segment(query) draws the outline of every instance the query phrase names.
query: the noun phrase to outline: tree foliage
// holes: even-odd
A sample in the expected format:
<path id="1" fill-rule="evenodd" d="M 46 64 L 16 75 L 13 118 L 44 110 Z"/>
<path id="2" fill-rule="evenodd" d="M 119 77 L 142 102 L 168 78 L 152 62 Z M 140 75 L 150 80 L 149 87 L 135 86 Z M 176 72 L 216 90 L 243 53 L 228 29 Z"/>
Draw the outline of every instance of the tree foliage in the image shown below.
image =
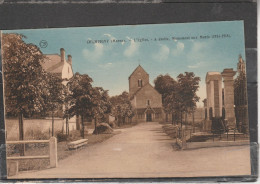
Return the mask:
<path id="1" fill-rule="evenodd" d="M 199 100 L 199 98 L 196 94 L 197 91 L 199 87 L 199 84 L 200 78 L 195 76 L 196 75 L 192 72 L 185 72 L 183 75 L 182 73 L 177 76 L 177 81 L 176 81 L 167 74 L 165 75 L 160 75 L 156 78 L 154 82 L 155 84 L 155 88 L 161 95 L 162 93 L 162 98 L 164 110 L 167 113 L 172 113 L 172 122 L 174 118 L 174 117 L 182 120 L 182 113 L 184 112 L 188 113 L 192 112 L 196 108 L 196 104 Z M 180 118 L 177 117 L 180 116 Z"/>
<path id="2" fill-rule="evenodd" d="M 110 99 L 112 106 L 112 110 L 111 108 L 112 116 L 113 114 L 116 118 L 118 126 L 125 123 L 127 117 L 128 118 L 131 120 L 134 115 L 134 113 L 133 108 L 129 99 L 129 95 L 128 92 L 124 91 L 122 94 L 115 96 L 111 97 Z"/>
<path id="3" fill-rule="evenodd" d="M 181 105 L 181 110 L 183 110 L 186 112 L 190 112 L 194 110 L 196 106 L 196 102 L 198 102 L 200 98 L 197 96 L 196 92 L 198 91 L 199 87 L 199 85 L 200 77 L 196 77 L 194 73 L 192 72 L 186 72 L 183 74 L 179 74 L 177 78 L 178 86 L 178 99 Z"/>
<path id="4" fill-rule="evenodd" d="M 170 98 L 169 99 L 170 95 L 173 100 L 174 98 L 174 96 L 173 96 L 176 90 L 177 84 L 177 83 L 170 75 L 166 74 L 167 75 L 160 75 L 154 80 L 155 88 L 162 96 L 162 101 L 164 109 L 166 113 L 171 113 L 173 110 L 174 105 L 174 101 L 170 100 L 169 102 Z"/>
<path id="5" fill-rule="evenodd" d="M 5 90 L 5 94 L 6 112 L 16 116 L 20 113 L 31 115 L 35 112 L 39 112 L 44 109 L 45 102 L 43 97 L 47 95 L 45 90 L 48 84 L 46 80 L 47 76 L 46 72 L 42 69 L 41 64 L 43 61 L 44 57 L 39 48 L 32 44 L 26 44 L 23 40 L 24 36 L 17 34 L 3 34 L 2 38 L 3 44 L 3 65 Z"/>
<path id="6" fill-rule="evenodd" d="M 109 113 L 111 108 L 111 107 L 108 95 L 108 91 L 100 87 L 93 87 L 92 84 L 93 80 L 86 74 L 82 74 L 76 73 L 69 81 L 67 85 L 68 87 L 68 92 L 69 94 L 66 99 L 68 105 L 67 114 L 71 117 L 72 117 L 76 115 L 80 115 L 82 120 L 81 119 L 82 127 L 82 135 L 84 138 L 84 118 L 87 117 L 93 118 L 95 121 L 95 128 L 97 124 L 97 121 L 104 119 L 105 115 Z"/>
<path id="7" fill-rule="evenodd" d="M 23 140 L 23 115 L 30 116 L 35 113 L 39 113 L 43 111 L 46 106 L 46 101 L 45 97 L 48 96 L 48 91 L 46 90 L 48 85 L 47 74 L 42 68 L 41 64 L 44 60 L 44 56 L 40 50 L 37 46 L 32 44 L 27 44 L 22 40 L 26 38 L 22 35 L 18 34 L 2 34 L 3 59 L 3 63 L 5 103 L 5 110 L 7 115 L 15 116 L 19 116 L 19 139 Z"/>

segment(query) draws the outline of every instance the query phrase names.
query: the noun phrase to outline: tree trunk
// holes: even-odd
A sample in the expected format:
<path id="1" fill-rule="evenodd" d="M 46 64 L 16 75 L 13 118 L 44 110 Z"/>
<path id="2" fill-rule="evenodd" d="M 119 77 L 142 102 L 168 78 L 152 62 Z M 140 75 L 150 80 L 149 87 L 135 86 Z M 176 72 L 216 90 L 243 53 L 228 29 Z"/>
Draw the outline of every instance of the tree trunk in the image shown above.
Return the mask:
<path id="1" fill-rule="evenodd" d="M 182 112 L 181 110 L 181 129 L 182 127 L 183 121 Z"/>
<path id="2" fill-rule="evenodd" d="M 68 116 L 66 116 L 66 135 L 68 135 Z"/>
<path id="3" fill-rule="evenodd" d="M 21 111 L 19 114 L 19 140 L 24 140 L 24 133 L 23 128 L 24 130 L 23 125 L 23 114 Z"/>
<path id="4" fill-rule="evenodd" d="M 172 113 L 172 126 L 174 123 L 174 113 Z"/>
<path id="5" fill-rule="evenodd" d="M 19 140 L 24 140 L 24 134 L 23 119 L 23 114 L 21 111 L 19 114 Z M 24 146 L 25 145 L 21 144 L 19 149 L 20 155 L 20 156 L 24 156 L 24 150 L 25 152 L 24 147 Z"/>
<path id="6" fill-rule="evenodd" d="M 194 111 L 192 111 L 192 121 L 193 133 L 195 132 L 194 121 Z"/>
<path id="7" fill-rule="evenodd" d="M 121 119 L 121 116 L 118 116 L 118 125 L 120 128 L 121 125 L 121 121 L 120 123 Z"/>
<path id="8" fill-rule="evenodd" d="M 68 136 L 70 132 L 68 131 L 70 130 L 69 127 L 69 115 L 67 116 L 68 122 L 68 127 L 67 125 L 68 132 Z"/>
<path id="9" fill-rule="evenodd" d="M 81 135 L 84 140 L 84 118 L 82 114 L 81 118 L 82 128 Z"/>
<path id="10" fill-rule="evenodd" d="M 94 129 L 95 134 L 98 134 L 97 129 L 97 120 L 95 116 L 94 120 L 95 124 L 95 131 Z"/>
<path id="11" fill-rule="evenodd" d="M 166 113 L 166 122 L 168 122 L 168 113 Z"/>
<path id="12" fill-rule="evenodd" d="M 52 138 L 54 135 L 54 114 L 52 110 Z"/>
<path id="13" fill-rule="evenodd" d="M 186 110 L 185 115 L 185 122 L 187 125 L 187 114 L 188 114 Z"/>
<path id="14" fill-rule="evenodd" d="M 64 121 L 63 119 L 62 126 L 62 134 L 64 134 Z"/>
<path id="15" fill-rule="evenodd" d="M 76 115 L 76 130 L 80 130 L 80 122 L 79 115 Z"/>

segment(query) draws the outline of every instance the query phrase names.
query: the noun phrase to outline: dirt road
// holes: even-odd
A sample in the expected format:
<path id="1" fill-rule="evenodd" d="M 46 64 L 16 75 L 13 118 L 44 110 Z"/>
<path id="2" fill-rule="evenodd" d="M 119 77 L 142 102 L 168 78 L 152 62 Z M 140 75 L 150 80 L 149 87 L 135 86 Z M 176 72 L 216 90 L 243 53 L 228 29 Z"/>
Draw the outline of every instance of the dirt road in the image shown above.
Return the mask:
<path id="1" fill-rule="evenodd" d="M 146 177 L 183 177 L 206 176 L 241 175 L 246 175 L 250 174 L 250 156 L 249 146 L 236 146 L 230 147 L 208 148 L 193 150 L 188 150 L 182 151 L 174 150 L 172 146 L 175 141 L 162 132 L 161 125 L 155 122 L 151 123 L 142 123 L 131 128 L 123 129 L 121 133 L 111 138 L 104 142 L 88 147 L 69 157 L 59 162 L 58 168 L 50 169 L 34 172 L 21 173 L 14 178 L 113 178 Z"/>

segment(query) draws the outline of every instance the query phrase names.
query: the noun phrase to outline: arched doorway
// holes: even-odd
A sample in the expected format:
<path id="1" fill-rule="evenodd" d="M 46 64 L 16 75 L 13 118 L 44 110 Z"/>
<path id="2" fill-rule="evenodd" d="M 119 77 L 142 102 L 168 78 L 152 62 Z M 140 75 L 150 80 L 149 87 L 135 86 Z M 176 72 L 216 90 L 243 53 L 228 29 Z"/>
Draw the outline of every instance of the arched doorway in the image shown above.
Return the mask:
<path id="1" fill-rule="evenodd" d="M 152 116 L 151 112 L 146 112 L 146 122 L 151 122 L 152 120 Z"/>
<path id="2" fill-rule="evenodd" d="M 145 112 L 146 118 L 146 122 L 152 122 L 153 120 L 153 116 L 154 112 L 152 108 L 150 107 L 148 107 Z"/>

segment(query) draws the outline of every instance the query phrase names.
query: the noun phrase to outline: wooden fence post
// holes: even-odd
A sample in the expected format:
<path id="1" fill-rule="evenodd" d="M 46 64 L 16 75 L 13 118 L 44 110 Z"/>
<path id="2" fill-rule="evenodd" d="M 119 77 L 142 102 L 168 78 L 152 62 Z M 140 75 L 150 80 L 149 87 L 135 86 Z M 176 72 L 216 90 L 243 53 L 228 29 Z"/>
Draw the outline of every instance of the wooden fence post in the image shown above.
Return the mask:
<path id="1" fill-rule="evenodd" d="M 58 163 L 57 150 L 57 141 L 56 137 L 51 137 L 49 141 L 49 149 L 50 163 L 50 167 L 53 168 L 58 167 Z"/>

